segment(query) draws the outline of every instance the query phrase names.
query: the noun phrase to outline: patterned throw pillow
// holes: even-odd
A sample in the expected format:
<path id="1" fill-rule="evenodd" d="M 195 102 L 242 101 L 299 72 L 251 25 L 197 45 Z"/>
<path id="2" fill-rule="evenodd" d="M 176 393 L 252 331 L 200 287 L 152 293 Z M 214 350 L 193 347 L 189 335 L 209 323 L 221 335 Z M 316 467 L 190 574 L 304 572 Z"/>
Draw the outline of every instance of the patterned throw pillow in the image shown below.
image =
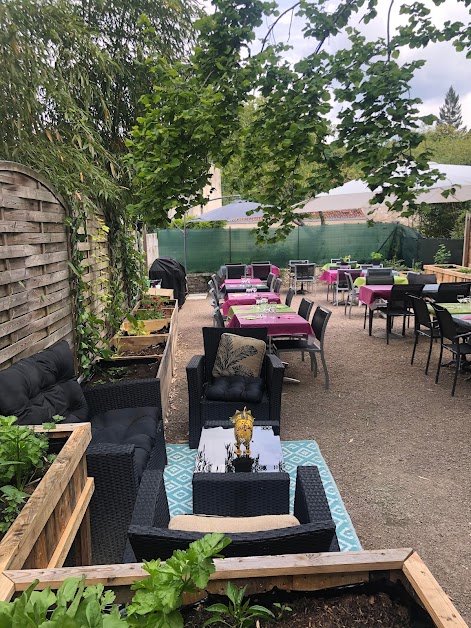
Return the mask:
<path id="1" fill-rule="evenodd" d="M 251 377 L 259 377 L 266 349 L 266 343 L 262 340 L 227 333 L 223 333 L 220 339 L 218 350 L 212 373 L 213 377 L 224 377 L 237 375 Z"/>

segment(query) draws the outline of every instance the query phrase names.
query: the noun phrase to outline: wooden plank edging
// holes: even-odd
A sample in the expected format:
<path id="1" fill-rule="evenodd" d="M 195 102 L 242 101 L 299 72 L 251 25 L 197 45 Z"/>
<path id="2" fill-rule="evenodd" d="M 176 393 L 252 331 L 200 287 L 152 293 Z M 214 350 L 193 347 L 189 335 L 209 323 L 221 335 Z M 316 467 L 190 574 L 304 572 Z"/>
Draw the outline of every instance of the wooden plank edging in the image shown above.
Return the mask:
<path id="1" fill-rule="evenodd" d="M 416 552 L 413 552 L 405 561 L 403 565 L 403 572 L 437 627 L 442 628 L 452 626 L 460 628 L 466 628 L 467 625 L 445 592 Z"/>

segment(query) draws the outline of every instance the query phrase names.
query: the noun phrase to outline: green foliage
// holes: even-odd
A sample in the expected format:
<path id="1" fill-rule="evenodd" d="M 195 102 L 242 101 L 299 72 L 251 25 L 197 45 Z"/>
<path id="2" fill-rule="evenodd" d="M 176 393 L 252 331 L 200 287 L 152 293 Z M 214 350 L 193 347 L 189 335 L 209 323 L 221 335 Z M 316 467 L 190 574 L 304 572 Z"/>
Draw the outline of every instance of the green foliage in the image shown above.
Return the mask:
<path id="1" fill-rule="evenodd" d="M 221 220 L 217 221 L 186 221 L 186 229 L 200 230 L 215 229 L 219 229 L 223 228 L 227 225 L 227 221 Z M 172 229 L 180 229 L 180 230 L 184 228 L 184 219 L 173 219 L 170 223 L 167 228 Z"/>
<path id="2" fill-rule="evenodd" d="M 200 13 L 195 0 L 150 3 L 146 0 L 111 0 L 105 3 L 88 0 L 49 0 L 43 3 L 32 0 L 5 0 L 0 11 L 0 55 L 2 59 L 0 113 L 0 157 L 28 165 L 49 179 L 63 198 L 69 212 L 68 224 L 72 243 L 72 286 L 75 302 L 79 372 L 86 374 L 98 352 L 107 355 L 102 339 L 105 330 L 116 329 L 129 305 L 135 301 L 144 285 L 145 270 L 141 254 L 135 250 L 134 226 L 126 210 L 129 194 L 130 175 L 122 160 L 126 151 L 124 140 L 142 107 L 138 98 L 152 86 L 152 73 L 145 59 L 159 55 L 171 60 L 184 56 L 191 37 L 193 18 Z M 86 297 L 91 287 L 83 279 L 88 270 L 83 264 L 85 255 L 77 249 L 87 236 L 86 218 L 97 217 L 101 209 L 105 215 L 100 234 L 108 240 L 110 251 L 109 265 L 114 271 L 108 282 L 92 284 L 92 295 L 105 306 L 102 319 L 95 315 Z"/>
<path id="3" fill-rule="evenodd" d="M 48 447 L 48 440 L 46 434 L 35 433 L 30 426 L 22 426 L 16 425 L 17 417 L 13 416 L 0 416 L 0 485 L 8 484 L 13 481 L 17 489 L 23 490 L 33 471 L 43 466 Z"/>
<path id="4" fill-rule="evenodd" d="M 405 271 L 409 270 L 409 267 L 404 263 L 406 262 L 402 259 L 398 259 L 398 258 L 394 256 L 390 259 L 385 259 L 383 262 L 383 266 L 387 268 L 392 268 L 395 270 L 404 272 Z"/>
<path id="5" fill-rule="evenodd" d="M 463 203 L 443 203 L 430 205 L 426 205 L 418 210 L 417 214 L 418 222 L 417 230 L 425 237 L 430 238 L 463 238 L 464 234 L 464 227 L 466 214 L 471 210 L 471 202 L 465 202 Z"/>
<path id="6" fill-rule="evenodd" d="M 29 495 L 23 491 L 37 471 L 43 468 L 45 463 L 52 462 L 54 456 L 47 456 L 48 444 L 48 438 L 46 433 L 37 433 L 29 426 L 20 426 L 16 424 L 17 416 L 0 416 L 0 533 L 5 533 L 16 518 Z M 44 429 L 54 429 L 57 422 L 65 418 L 56 414 L 51 422 L 43 424 Z"/>
<path id="7" fill-rule="evenodd" d="M 435 129 L 427 130 L 422 136 L 422 141 L 418 148 L 419 151 L 424 150 L 428 150 L 432 159 L 437 163 L 465 165 L 471 165 L 471 132 L 466 132 L 462 130 L 458 130 L 454 127 L 445 125 L 437 125 Z"/>
<path id="8" fill-rule="evenodd" d="M 113 628 L 139 626 L 150 628 L 183 628 L 183 619 L 179 609 L 182 604 L 182 593 L 193 593 L 205 587 L 211 574 L 215 571 L 213 559 L 230 543 L 230 539 L 224 538 L 222 534 L 208 534 L 200 540 L 193 542 L 186 551 L 176 550 L 170 559 L 163 563 L 158 560 L 145 563 L 143 568 L 150 574 L 147 578 L 134 584 L 132 588 L 136 590 L 132 603 L 125 608 L 126 619 L 121 618 L 117 606 L 111 606 L 116 598 L 112 591 L 105 591 L 102 584 L 85 587 L 85 578 L 67 578 L 55 595 L 48 586 L 44 591 L 35 591 L 37 580 L 20 596 L 11 602 L 0 602 L 0 624 L 2 628 L 17 628 L 21 626 L 28 628 Z"/>
<path id="9" fill-rule="evenodd" d="M 262 606 L 256 605 L 250 605 L 248 598 L 244 603 L 244 598 L 246 587 L 240 589 L 228 581 L 226 588 L 226 594 L 229 599 L 229 605 L 219 603 L 212 605 L 207 608 L 208 611 L 216 614 L 205 622 L 203 626 L 208 626 L 214 624 L 220 624 L 234 628 L 248 628 L 255 625 L 255 619 L 260 618 L 268 620 L 274 620 L 275 616 L 270 610 Z"/>
<path id="10" fill-rule="evenodd" d="M 444 125 L 453 127 L 458 130 L 462 124 L 461 105 L 459 101 L 459 95 L 454 91 L 453 86 L 450 86 L 445 96 L 445 101 L 443 106 L 439 110 L 439 119 L 437 123 L 439 125 Z"/>
<path id="11" fill-rule="evenodd" d="M 418 1 L 399 10 L 409 18 L 393 38 L 368 40 L 348 24 L 352 16 L 368 23 L 378 15 L 378 2 L 347 1 L 332 11 L 326 1 L 296 3 L 293 9 L 305 19 L 304 37 L 311 39 L 313 53 L 292 67 L 280 57 L 285 46 L 269 46 L 253 56 L 245 54 L 264 15 L 274 11 L 274 5 L 253 0 L 242 5 L 238 0 L 214 0 L 215 12 L 196 23 L 199 34 L 193 53 L 186 64 L 154 63 L 155 90 L 142 98 L 145 109 L 129 140 L 130 162 L 135 170 L 133 211 L 151 224 L 165 225 L 168 211 L 174 209 L 180 218 L 190 206 L 206 202 L 201 191 L 209 181 L 209 165 L 214 162 L 229 171 L 229 187 L 260 203 L 266 212 L 258 225 L 258 243 L 284 238 L 294 226 L 293 208 L 313 196 L 342 184 L 352 172 L 366 180 L 370 189 L 375 190 L 374 201 L 408 216 L 418 209 L 417 194 L 439 178 L 439 172 L 429 168 L 430 150 L 422 146 L 421 125 L 433 123 L 435 116 L 419 116 L 419 99 L 411 98 L 409 86 L 422 61 L 399 64 L 400 47 L 424 47 L 429 41 L 450 40 L 458 50 L 465 50 L 470 40 L 467 26 L 457 22 L 435 27 L 429 18 L 430 10 Z M 347 45 L 331 55 L 322 49 L 326 38 L 340 34 Z M 339 104 L 338 125 L 333 131 L 328 117 Z M 277 224 L 274 236 L 268 230 Z"/>
<path id="12" fill-rule="evenodd" d="M 127 609 L 130 626 L 154 626 L 162 628 L 178 628 L 183 627 L 183 619 L 179 610 L 181 606 L 183 593 L 193 593 L 205 587 L 211 574 L 215 571 L 213 560 L 230 543 L 230 539 L 226 538 L 221 534 L 209 534 L 201 539 L 190 544 L 188 551 L 176 550 L 170 559 L 163 563 L 159 560 L 144 563 L 144 568 L 149 574 L 148 578 L 134 584 L 132 588 L 136 590 L 132 603 Z"/>
<path id="13" fill-rule="evenodd" d="M 111 591 L 104 591 L 103 584 L 85 587 L 84 578 L 67 578 L 55 594 L 48 587 L 42 591 L 35 591 L 38 579 L 20 596 L 11 602 L 0 602 L 0 625 L 4 628 L 15 628 L 20 625 L 29 628 L 45 627 L 52 628 L 114 628 L 125 627 L 129 625 L 125 620 L 121 619 L 117 607 L 113 607 L 111 611 L 106 611 L 105 607 L 114 601 L 116 595 Z"/>
<path id="14" fill-rule="evenodd" d="M 370 257 L 373 260 L 377 261 L 381 261 L 383 258 L 383 254 L 379 252 L 371 252 Z"/>
<path id="15" fill-rule="evenodd" d="M 445 245 L 444 244 L 440 244 L 436 253 L 434 257 L 434 263 L 438 265 L 442 264 L 444 265 L 449 263 L 451 258 L 451 251 L 447 250 Z"/>

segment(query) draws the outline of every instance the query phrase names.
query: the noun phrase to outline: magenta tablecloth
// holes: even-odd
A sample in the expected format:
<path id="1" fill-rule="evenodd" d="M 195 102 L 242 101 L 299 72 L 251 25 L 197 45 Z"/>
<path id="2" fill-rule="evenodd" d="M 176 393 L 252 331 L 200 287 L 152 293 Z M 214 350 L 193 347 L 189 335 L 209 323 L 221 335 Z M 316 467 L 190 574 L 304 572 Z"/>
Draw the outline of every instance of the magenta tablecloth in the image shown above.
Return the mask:
<path id="1" fill-rule="evenodd" d="M 337 279 L 337 270 L 324 270 L 320 276 L 319 279 L 320 281 L 324 281 L 330 284 L 334 283 Z M 361 276 L 365 276 L 367 271 L 363 270 L 362 271 Z M 349 273 L 350 269 L 342 269 L 340 270 L 345 270 Z"/>
<path id="2" fill-rule="evenodd" d="M 368 305 L 372 304 L 376 300 L 381 298 L 382 299 L 388 300 L 393 286 L 391 285 L 366 285 L 360 287 L 359 294 L 359 301 Z"/>
<path id="3" fill-rule="evenodd" d="M 268 327 L 268 335 L 313 335 L 311 324 L 298 314 L 279 313 L 275 314 L 265 315 L 261 318 L 254 318 L 254 315 L 248 315 L 234 314 L 226 327 L 230 328 Z"/>
<path id="4" fill-rule="evenodd" d="M 226 279 L 223 285 L 230 287 L 240 287 L 242 292 L 246 287 L 250 286 L 265 286 L 268 284 L 260 279 L 255 279 L 251 278 L 247 282 L 247 286 L 242 283 L 240 279 Z"/>
<path id="5" fill-rule="evenodd" d="M 279 277 L 280 273 L 280 269 L 276 266 L 275 265 L 271 265 L 271 272 L 277 277 Z M 247 273 L 248 275 L 252 275 L 252 265 L 248 265 L 247 268 Z"/>
<path id="6" fill-rule="evenodd" d="M 258 293 L 250 293 L 243 292 L 239 293 L 235 293 L 227 294 L 221 308 L 224 316 L 227 316 L 230 307 L 237 305 L 256 305 L 256 300 L 262 297 L 268 299 L 268 303 L 281 303 L 280 296 L 279 294 L 270 292 Z"/>

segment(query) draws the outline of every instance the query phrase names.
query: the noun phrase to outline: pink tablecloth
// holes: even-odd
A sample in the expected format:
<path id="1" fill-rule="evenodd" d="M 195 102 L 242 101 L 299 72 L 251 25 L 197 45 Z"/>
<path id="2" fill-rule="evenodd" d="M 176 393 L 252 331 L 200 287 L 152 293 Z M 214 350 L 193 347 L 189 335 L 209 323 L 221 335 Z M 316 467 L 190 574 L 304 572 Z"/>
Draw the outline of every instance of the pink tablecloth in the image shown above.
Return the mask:
<path id="1" fill-rule="evenodd" d="M 388 300 L 393 286 L 391 285 L 366 285 L 360 287 L 359 294 L 359 301 L 368 305 L 372 304 L 376 300 L 381 298 L 382 299 Z"/>
<path id="2" fill-rule="evenodd" d="M 271 265 L 271 272 L 277 277 L 279 277 L 280 273 L 280 269 L 276 266 L 275 265 Z M 252 275 L 252 265 L 248 265 L 247 268 L 247 273 L 248 275 Z"/>
<path id="3" fill-rule="evenodd" d="M 288 314 L 280 313 L 275 314 L 265 315 L 261 318 L 253 318 L 257 315 L 248 315 L 234 314 L 226 327 L 230 328 L 268 327 L 268 335 L 312 335 L 312 329 L 310 323 L 298 314 Z"/>
<path id="4" fill-rule="evenodd" d="M 270 292 L 258 293 L 250 293 L 243 292 L 239 293 L 235 293 L 227 294 L 221 308 L 224 316 L 227 316 L 230 307 L 237 305 L 256 305 L 256 300 L 262 297 L 268 299 L 268 303 L 281 303 L 280 296 L 279 294 Z"/>
<path id="5" fill-rule="evenodd" d="M 324 270 L 320 276 L 318 281 L 324 281 L 330 284 L 334 283 L 337 279 L 337 270 Z M 361 275 L 364 276 L 366 273 L 366 271 L 362 271 Z M 349 273 L 350 269 L 342 269 L 340 270 L 345 270 Z M 355 269 L 355 277 L 357 272 Z"/>
<path id="6" fill-rule="evenodd" d="M 246 286 L 242 283 L 240 279 L 226 279 L 223 285 L 230 287 L 241 287 L 241 291 L 245 290 Z M 264 281 L 257 279 L 250 278 L 247 282 L 247 286 L 265 286 L 268 284 Z"/>

